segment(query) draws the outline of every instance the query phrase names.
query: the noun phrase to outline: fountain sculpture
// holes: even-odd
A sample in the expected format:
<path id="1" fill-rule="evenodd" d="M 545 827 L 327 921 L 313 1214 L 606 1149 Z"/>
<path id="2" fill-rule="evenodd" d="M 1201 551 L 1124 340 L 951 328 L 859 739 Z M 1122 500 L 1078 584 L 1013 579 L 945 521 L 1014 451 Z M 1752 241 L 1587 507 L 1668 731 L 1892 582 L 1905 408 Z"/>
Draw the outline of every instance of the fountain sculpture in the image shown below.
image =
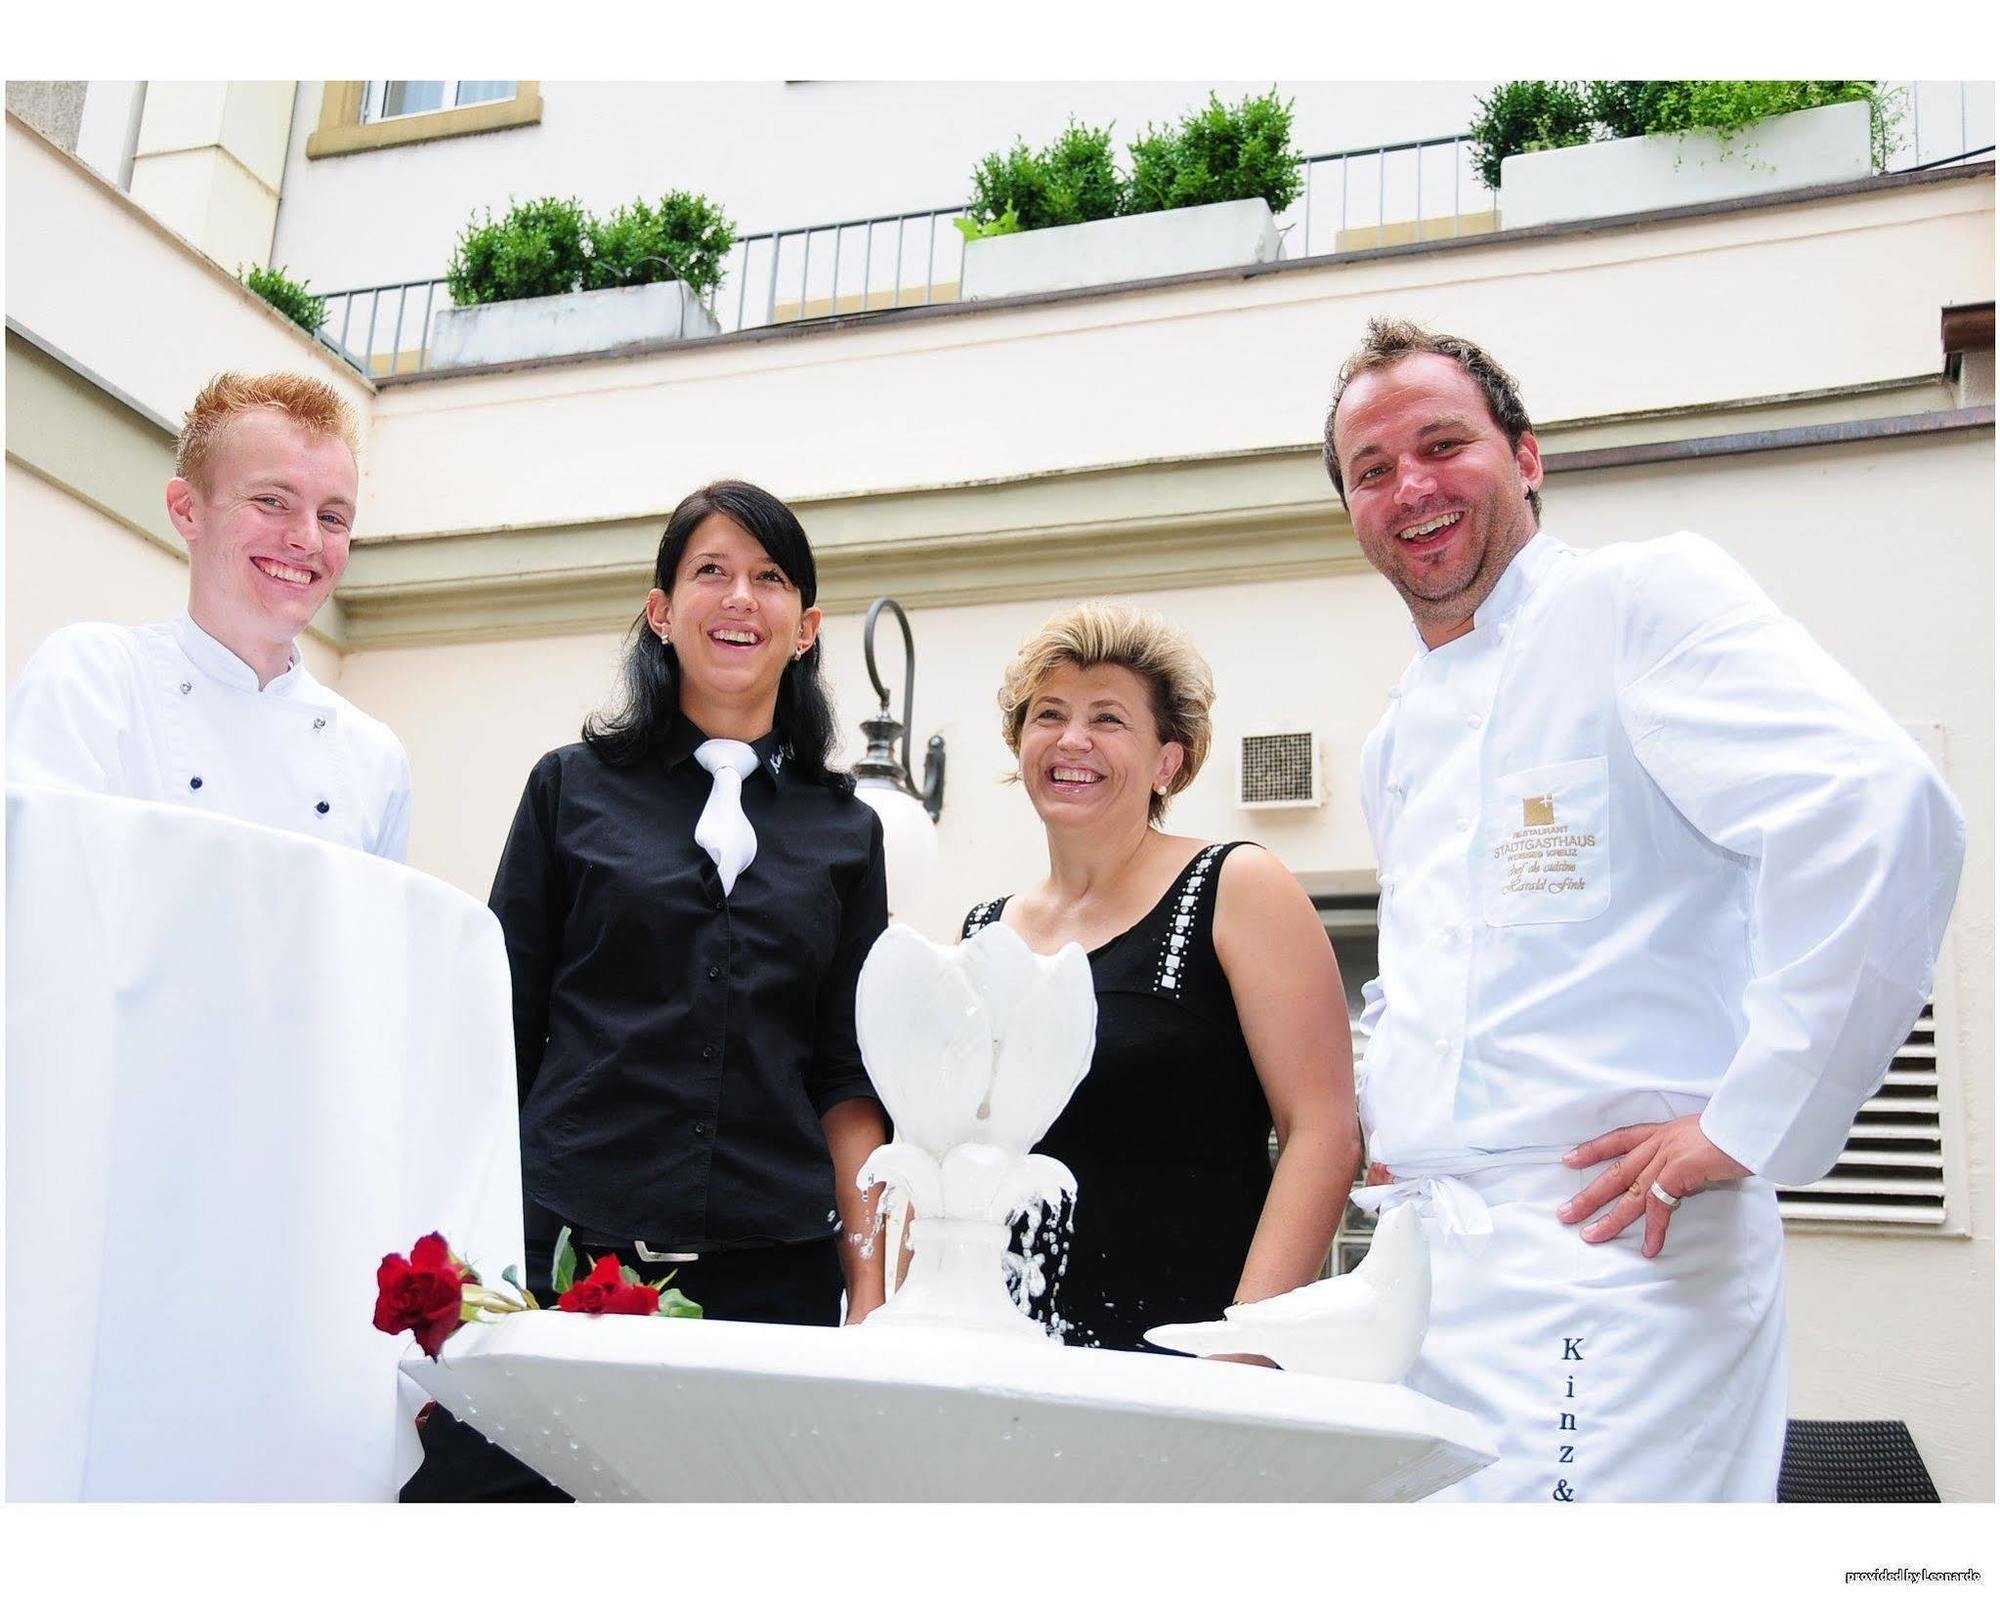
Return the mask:
<path id="1" fill-rule="evenodd" d="M 857 991 L 857 1028 L 866 1067 L 895 1127 L 895 1138 L 872 1153 L 858 1175 L 864 1188 L 879 1182 L 909 1203 L 912 1261 L 908 1279 L 865 1325 L 954 1327 L 1041 1338 L 1045 1330 L 1018 1308 L 1004 1286 L 1012 1218 L 1075 1194 L 1075 1178 L 1059 1161 L 1032 1152 L 1088 1070 L 1095 1042 L 1096 1007 L 1087 957 L 1074 943 L 1053 956 L 1037 956 L 1011 929 L 996 925 L 952 948 L 936 946 L 900 924 L 879 938 L 863 967 Z"/>
<path id="2" fill-rule="evenodd" d="M 1456 1481 L 1495 1458 L 1489 1430 L 1473 1418 L 1396 1384 L 1421 1340 L 1428 1301 L 1428 1255 L 1410 1206 L 1386 1216 L 1360 1270 L 1194 1327 L 1155 1329 L 1158 1341 L 1214 1352 L 1258 1350 L 1297 1370 L 1284 1375 L 1223 1362 L 1060 1346 L 1018 1308 L 1006 1288 L 1010 1219 L 1076 1191 L 1070 1171 L 1033 1151 L 1090 1067 L 1097 1011 L 1087 958 L 1075 945 L 1043 958 L 1003 926 L 943 949 L 899 925 L 875 943 L 860 978 L 856 1018 L 866 1066 L 896 1128 L 859 1174 L 909 1202 L 913 1259 L 907 1281 L 857 1329 L 529 1312 L 462 1329 L 437 1363 L 415 1354 L 402 1370 L 461 1416 L 578 1498 L 680 1500 L 1192 1501 L 1414 1499 Z"/>

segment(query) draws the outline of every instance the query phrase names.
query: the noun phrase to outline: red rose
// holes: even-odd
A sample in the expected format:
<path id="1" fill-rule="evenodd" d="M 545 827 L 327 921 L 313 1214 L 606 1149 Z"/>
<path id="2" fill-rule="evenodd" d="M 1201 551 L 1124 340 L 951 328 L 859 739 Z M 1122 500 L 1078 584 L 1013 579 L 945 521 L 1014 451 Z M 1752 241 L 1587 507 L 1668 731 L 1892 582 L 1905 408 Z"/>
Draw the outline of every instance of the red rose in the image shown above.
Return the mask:
<path id="1" fill-rule="evenodd" d="M 624 1282 L 620 1263 L 614 1253 L 597 1258 L 589 1276 L 578 1281 L 559 1298 L 558 1305 L 561 1311 L 595 1314 L 653 1315 L 658 1309 L 659 1290 L 643 1285 Z"/>
<path id="2" fill-rule="evenodd" d="M 413 1332 L 422 1351 L 435 1361 L 444 1342 L 459 1327 L 463 1287 L 472 1274 L 459 1263 L 455 1262 L 442 1235 L 434 1232 L 417 1241 L 407 1260 L 397 1254 L 385 1256 L 378 1270 L 378 1295 L 372 1325 L 386 1333 Z"/>

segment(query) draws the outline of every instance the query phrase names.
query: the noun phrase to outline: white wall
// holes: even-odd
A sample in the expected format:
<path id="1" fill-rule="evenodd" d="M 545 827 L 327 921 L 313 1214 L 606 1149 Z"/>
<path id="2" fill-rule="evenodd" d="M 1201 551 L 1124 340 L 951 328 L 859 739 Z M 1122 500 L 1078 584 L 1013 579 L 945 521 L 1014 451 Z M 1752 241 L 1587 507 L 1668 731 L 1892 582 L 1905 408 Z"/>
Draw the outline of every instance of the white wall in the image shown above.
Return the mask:
<path id="1" fill-rule="evenodd" d="M 1992 295 L 1992 186 L 1966 182 L 1572 238 L 1514 241 L 1436 255 L 1391 259 L 750 342 L 711 343 L 620 364 L 587 363 L 391 387 L 379 398 L 368 466 L 366 524 L 377 532 L 441 531 L 662 514 L 695 484 L 721 474 L 747 477 L 790 499 L 855 494 L 1303 444 L 1317 439 L 1336 367 L 1374 314 L 1403 314 L 1479 338 L 1513 369 L 1538 421 L 1702 406 L 1939 372 L 1939 308 Z M 468 418 L 476 418 L 478 448 L 465 447 Z"/>
<path id="2" fill-rule="evenodd" d="M 1273 87 L 1266 83 L 543 83 L 544 115 L 539 125 L 315 160 L 305 156 L 307 134 L 318 125 L 322 84 L 301 85 L 273 258 L 323 291 L 442 276 L 457 237 L 472 211 L 551 193 L 575 197 L 596 210 L 682 187 L 723 203 L 743 234 L 958 205 L 968 196 L 972 169 L 983 155 L 1024 138 L 1037 147 L 1058 135 L 1071 115 L 1093 125 L 1112 123 L 1116 151 L 1145 130 L 1204 103 L 1212 86 L 1229 102 Z M 1295 144 L 1307 155 L 1458 133 L 1470 122 L 1485 84 L 1278 82 L 1279 93 L 1295 101 Z"/>
<path id="3" fill-rule="evenodd" d="M 202 385 L 219 370 L 301 371 L 331 383 L 367 422 L 371 390 L 350 369 L 94 172 L 14 121 L 6 124 L 7 316 L 43 341 L 176 425 Z"/>

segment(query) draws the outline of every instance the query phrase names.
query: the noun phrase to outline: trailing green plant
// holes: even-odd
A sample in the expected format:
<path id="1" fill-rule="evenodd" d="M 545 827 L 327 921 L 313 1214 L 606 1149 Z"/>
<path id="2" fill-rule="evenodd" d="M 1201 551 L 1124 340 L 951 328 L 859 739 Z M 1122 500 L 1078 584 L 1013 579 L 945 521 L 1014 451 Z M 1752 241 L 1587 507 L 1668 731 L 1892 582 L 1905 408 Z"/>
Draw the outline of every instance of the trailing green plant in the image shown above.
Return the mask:
<path id="1" fill-rule="evenodd" d="M 982 222 L 967 216 L 955 217 L 953 224 L 968 242 L 980 239 L 1002 236 L 1022 231 L 1018 214 L 1010 204 L 998 217 Z"/>
<path id="2" fill-rule="evenodd" d="M 483 223 L 472 217 L 456 245 L 445 280 L 454 305 L 463 306 L 563 294 L 579 289 L 589 262 L 589 216 L 574 199 L 546 197 L 517 203 L 497 223 L 488 209 Z"/>
<path id="3" fill-rule="evenodd" d="M 1469 130 L 1477 172 L 1490 189 L 1500 188 L 1501 162 L 1511 155 L 1602 140 L 1653 134 L 1710 134 L 1717 140 L 1720 155 L 1730 155 L 1736 136 L 1755 123 L 1784 113 L 1855 100 L 1869 102 L 1872 158 L 1876 170 L 1882 170 L 1896 145 L 1902 106 L 1900 94 L 1868 80 L 1523 80 L 1503 84 L 1479 103 L 1479 114 Z"/>
<path id="4" fill-rule="evenodd" d="M 1137 214 L 1255 198 L 1264 198 L 1275 214 L 1288 208 L 1302 191 L 1301 154 L 1292 145 L 1292 101 L 1281 101 L 1274 90 L 1227 107 L 1212 90 L 1206 105 L 1186 114 L 1176 127 L 1149 127 L 1130 147 L 1131 173 L 1124 211 Z"/>
<path id="5" fill-rule="evenodd" d="M 1071 121 L 1052 143 L 1036 152 L 1019 139 L 1007 153 L 990 153 L 979 162 L 972 175 L 972 194 L 956 226 L 969 239 L 1103 219 L 1120 214 L 1125 198 L 1124 184 L 1112 158 L 1110 125 L 1097 129 Z"/>
<path id="6" fill-rule="evenodd" d="M 292 281 L 283 268 L 239 267 L 238 278 L 254 293 L 310 334 L 316 334 L 326 318 L 326 297 L 310 293 L 308 280 Z"/>
<path id="7" fill-rule="evenodd" d="M 1489 189 L 1497 191 L 1501 183 L 1501 163 L 1509 156 L 1539 150 L 1562 148 L 1590 141 L 1594 122 L 1589 90 L 1581 83 L 1569 80 L 1522 80 L 1502 84 L 1477 103 L 1479 113 L 1468 131 L 1472 144 L 1471 154 L 1479 176 Z"/>
<path id="8" fill-rule="evenodd" d="M 1759 120 L 1792 112 L 1863 99 L 1870 107 L 1871 157 L 1875 170 L 1883 170 L 1895 144 L 1895 128 L 1901 117 L 1900 96 L 1871 80 L 1677 80 L 1659 83 L 1651 117 L 1643 131 L 1650 133 L 1708 132 L 1716 136 L 1724 156 L 1728 154 L 1736 136 Z"/>
<path id="9" fill-rule="evenodd" d="M 736 229 L 719 206 L 699 194 L 673 190 L 651 206 L 640 198 L 587 225 L 590 253 L 582 287 L 589 289 L 628 286 L 673 280 L 684 282 L 694 294 L 707 296 L 720 281 L 727 256 L 736 241 Z"/>

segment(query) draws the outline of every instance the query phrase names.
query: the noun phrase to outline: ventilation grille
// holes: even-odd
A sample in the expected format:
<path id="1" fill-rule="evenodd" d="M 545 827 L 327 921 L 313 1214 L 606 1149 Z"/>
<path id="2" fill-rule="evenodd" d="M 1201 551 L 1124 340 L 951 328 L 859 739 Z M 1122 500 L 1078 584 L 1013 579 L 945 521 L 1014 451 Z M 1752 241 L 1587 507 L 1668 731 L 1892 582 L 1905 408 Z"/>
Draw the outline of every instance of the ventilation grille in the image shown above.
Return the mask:
<path id="1" fill-rule="evenodd" d="M 1947 1221 L 1938 1056 L 1933 1007 L 1927 1004 L 1904 1045 L 1898 1050 L 1882 1088 L 1861 1109 L 1833 1171 L 1812 1185 L 1779 1189 L 1781 1214 L 1787 1219 L 1941 1226 Z"/>
<path id="2" fill-rule="evenodd" d="M 1244 735 L 1240 748 L 1238 803 L 1243 808 L 1308 807 L 1322 805 L 1317 740 L 1310 731 L 1285 731 Z"/>

